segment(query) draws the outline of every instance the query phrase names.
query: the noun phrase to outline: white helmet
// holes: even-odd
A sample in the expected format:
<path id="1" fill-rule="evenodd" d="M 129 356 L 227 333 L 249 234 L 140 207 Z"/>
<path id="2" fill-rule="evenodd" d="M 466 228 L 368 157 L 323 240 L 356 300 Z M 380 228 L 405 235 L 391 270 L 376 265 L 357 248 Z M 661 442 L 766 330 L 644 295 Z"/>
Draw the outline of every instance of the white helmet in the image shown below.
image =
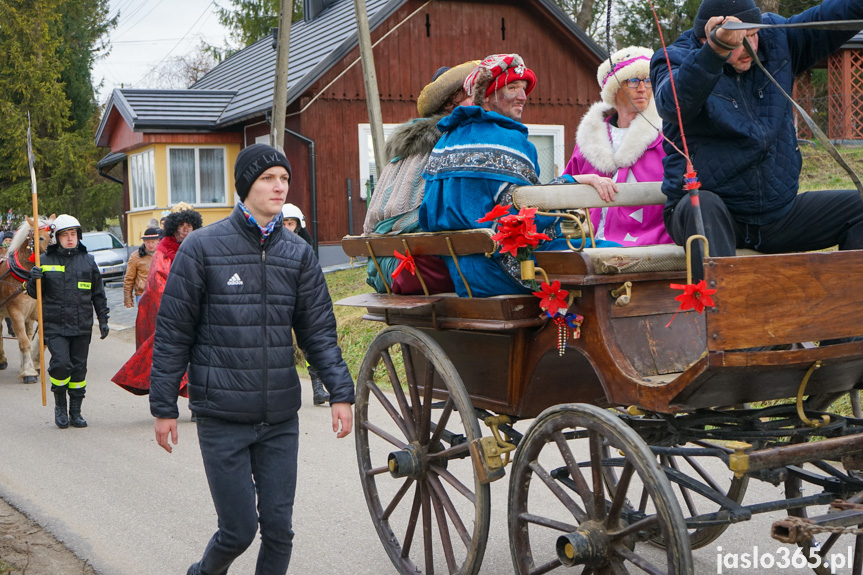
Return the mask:
<path id="1" fill-rule="evenodd" d="M 63 231 L 69 229 L 77 229 L 78 235 L 78 239 L 80 240 L 82 233 L 80 222 L 75 217 L 65 214 L 61 214 L 56 218 L 51 226 L 52 235 L 55 242 L 58 235 Z"/>
<path id="2" fill-rule="evenodd" d="M 290 203 L 285 203 L 282 209 L 282 214 L 285 219 L 292 218 L 299 220 L 302 228 L 306 227 L 305 219 L 303 214 L 301 210 L 295 205 Z"/>

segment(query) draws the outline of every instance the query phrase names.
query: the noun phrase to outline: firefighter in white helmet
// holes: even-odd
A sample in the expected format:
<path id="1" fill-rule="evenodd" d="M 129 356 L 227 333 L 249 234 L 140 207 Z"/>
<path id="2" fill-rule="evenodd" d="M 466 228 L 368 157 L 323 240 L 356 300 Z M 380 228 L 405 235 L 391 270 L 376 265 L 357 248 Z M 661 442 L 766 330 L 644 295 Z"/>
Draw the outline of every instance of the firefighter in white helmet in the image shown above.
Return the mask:
<path id="1" fill-rule="evenodd" d="M 69 215 L 63 214 L 56 218 L 52 226 L 53 241 L 40 261 L 41 266 L 32 268 L 26 290 L 31 297 L 36 298 L 36 280 L 41 279 L 44 336 L 51 355 L 48 371 L 55 400 L 55 424 L 60 428 L 88 426 L 81 414 L 81 405 L 86 392 L 87 359 L 93 326 L 93 309 L 98 317 L 101 339 L 107 338 L 109 310 L 100 273 L 95 261 L 80 241 L 82 233 L 81 226 L 77 219 Z M 67 413 L 67 391 L 69 400 Z"/>

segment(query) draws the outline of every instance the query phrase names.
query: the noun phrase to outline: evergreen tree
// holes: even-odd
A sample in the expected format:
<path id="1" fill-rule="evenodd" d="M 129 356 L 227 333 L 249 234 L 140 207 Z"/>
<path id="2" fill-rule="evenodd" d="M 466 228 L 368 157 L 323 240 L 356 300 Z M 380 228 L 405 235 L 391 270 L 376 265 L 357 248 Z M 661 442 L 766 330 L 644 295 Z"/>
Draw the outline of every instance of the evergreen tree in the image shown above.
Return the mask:
<path id="1" fill-rule="evenodd" d="M 103 46 L 99 41 L 115 22 L 107 20 L 108 0 L 4 0 L 0 5 L 0 54 L 5 54 L 0 69 L 0 210 L 11 208 L 18 214 L 29 213 L 31 200 L 29 170 L 26 151 L 27 112 L 31 115 L 33 144 L 40 205 L 42 213 L 66 212 L 77 216 L 85 227 L 102 228 L 107 218 L 120 216 L 122 188 L 98 176 L 94 166 L 101 154 L 92 141 L 98 114 L 91 78 L 93 60 Z"/>
<path id="2" fill-rule="evenodd" d="M 231 7 L 227 8 L 216 4 L 220 23 L 229 29 L 231 38 L 243 47 L 250 45 L 271 34 L 271 30 L 278 27 L 279 12 L 282 0 L 229 0 Z M 293 0 L 293 10 L 291 22 L 295 22 L 303 18 L 303 0 Z"/>

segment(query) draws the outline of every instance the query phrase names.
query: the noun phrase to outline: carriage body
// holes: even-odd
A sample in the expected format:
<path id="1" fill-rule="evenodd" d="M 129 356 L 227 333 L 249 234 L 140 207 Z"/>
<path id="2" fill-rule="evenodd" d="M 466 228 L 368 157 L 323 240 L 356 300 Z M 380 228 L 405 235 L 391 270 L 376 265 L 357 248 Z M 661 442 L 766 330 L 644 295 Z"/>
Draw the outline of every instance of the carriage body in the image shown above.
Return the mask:
<path id="1" fill-rule="evenodd" d="M 851 481 L 817 499 L 795 499 L 803 473 L 797 471 L 804 462 L 863 450 L 862 421 L 831 427 L 818 449 L 797 445 L 813 435 L 791 427 L 777 436 L 748 435 L 741 428 L 756 428 L 774 412 L 736 416 L 730 438 L 747 440 L 746 447 L 706 444 L 710 422 L 727 416 L 722 407 L 807 396 L 823 408 L 829 399 L 856 389 L 863 378 L 863 340 L 814 347 L 811 342 L 863 336 L 863 321 L 855 288 L 863 277 L 862 252 L 832 252 L 704 258 L 705 280 L 713 288 L 716 306 L 699 313 L 681 310 L 669 283 L 686 284 L 685 252 L 678 245 L 535 253 L 536 265 L 573 295 L 568 311 L 584 316 L 580 338 L 567 337 L 565 353 L 559 353 L 559 327 L 545 317 L 533 295 L 463 298 L 451 294 L 416 296 L 361 294 L 338 303 L 368 308 L 364 318 L 409 330 L 411 342 L 401 341 L 407 393 L 401 393 L 398 377 L 393 381 L 405 442 L 388 441 L 413 457 L 395 463 L 409 470 L 399 475 L 389 463 L 391 477 L 420 482 L 426 472 L 447 479 L 446 465 L 438 469 L 429 453 L 438 450 L 441 459 L 469 458 L 474 473 L 474 529 L 457 529 L 468 550 L 463 560 L 444 548 L 450 573 L 475 573 L 483 554 L 468 543 L 487 537 L 488 524 L 479 507 L 488 496 L 486 483 L 504 475 L 490 452 L 518 444 L 510 492 L 510 540 L 517 573 L 550 572 L 565 566 L 579 544 L 594 550 L 606 534 L 597 539 L 583 526 L 610 519 L 600 504 L 586 501 L 600 492 L 621 523 L 647 521 L 611 492 L 622 479 L 617 470 L 639 477 L 659 526 L 639 534 L 640 540 L 664 542 L 668 564 L 655 572 L 691 573 L 690 549 L 711 542 L 731 523 L 761 512 L 740 506 L 749 476 L 786 482 L 787 501 L 775 508 L 794 514 L 810 505 L 863 492 L 863 483 Z M 396 249 L 418 255 L 489 253 L 495 248 L 487 230 L 443 234 L 413 234 L 384 238 L 344 238 L 347 255 L 391 254 Z M 568 453 L 560 439 L 600 437 L 602 449 L 617 448 L 626 461 L 611 458 L 592 444 L 589 459 L 595 472 L 589 497 L 582 492 L 589 481 L 570 481 L 580 473 L 570 460 L 545 476 L 536 470 L 543 445 L 558 443 L 565 461 Z M 531 478 L 540 478 L 563 501 L 550 476 L 583 498 L 586 515 L 571 525 L 534 517 L 525 494 Z M 734 472 L 727 486 L 705 478 L 706 489 L 700 488 L 668 461 L 694 443 L 706 447 Z M 516 202 L 549 211 L 585 207 L 584 195 L 593 206 L 603 205 L 590 187 L 567 185 L 566 189 L 526 188 L 516 194 Z M 410 419 L 420 431 L 427 410 L 413 407 L 429 403 L 460 414 L 464 432 L 450 436 L 449 446 L 429 447 L 442 439 L 434 424 L 425 424 L 431 444 L 411 435 Z M 375 490 L 365 491 L 382 540 L 400 573 L 424 572 L 397 543 L 387 522 L 391 509 L 374 508 Z M 556 542 L 563 549 L 546 564 L 534 560 L 528 526 L 534 521 L 553 531 L 572 530 Z M 373 464 L 359 437 L 378 428 L 366 426 L 366 402 L 357 400 L 358 453 L 363 478 L 379 477 L 387 469 Z M 687 495 L 682 496 L 689 511 L 684 520 L 663 474 L 675 485 L 703 494 L 719 511 L 696 513 Z M 452 516 L 440 486 L 418 491 L 409 518 L 415 523 L 431 523 L 432 514 L 417 516 L 438 497 L 446 509 L 439 514 Z M 641 560 L 619 545 L 603 559 L 587 553 L 575 562 L 615 572 L 611 555 L 639 566 Z M 618 203 L 655 203 L 663 199 L 656 186 L 622 186 Z M 493 442 L 466 422 L 464 411 L 472 411 L 492 429 Z M 524 436 L 508 424 L 537 417 Z M 358 376 L 358 392 L 374 378 L 368 368 Z M 399 331 L 386 333 L 390 345 L 400 341 Z M 633 416 L 613 417 L 627 408 Z"/>

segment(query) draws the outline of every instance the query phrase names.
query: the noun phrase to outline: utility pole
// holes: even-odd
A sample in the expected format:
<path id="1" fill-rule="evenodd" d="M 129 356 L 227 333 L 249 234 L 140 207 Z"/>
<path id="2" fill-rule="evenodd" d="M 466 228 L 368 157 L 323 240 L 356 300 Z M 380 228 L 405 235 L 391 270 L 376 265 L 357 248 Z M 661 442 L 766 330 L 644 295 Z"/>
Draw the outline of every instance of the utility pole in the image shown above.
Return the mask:
<path id="1" fill-rule="evenodd" d="M 293 11 L 293 0 L 281 0 L 276 48 L 277 52 L 272 115 L 272 129 L 270 137 L 271 145 L 280 149 L 284 149 L 285 124 L 286 112 L 290 30 Z"/>
<path id="2" fill-rule="evenodd" d="M 354 0 L 357 22 L 359 44 L 364 80 L 372 139 L 373 143 L 377 173 L 380 174 L 386 163 L 384 151 L 384 141 L 382 117 L 373 55 L 367 13 L 364 0 Z"/>

